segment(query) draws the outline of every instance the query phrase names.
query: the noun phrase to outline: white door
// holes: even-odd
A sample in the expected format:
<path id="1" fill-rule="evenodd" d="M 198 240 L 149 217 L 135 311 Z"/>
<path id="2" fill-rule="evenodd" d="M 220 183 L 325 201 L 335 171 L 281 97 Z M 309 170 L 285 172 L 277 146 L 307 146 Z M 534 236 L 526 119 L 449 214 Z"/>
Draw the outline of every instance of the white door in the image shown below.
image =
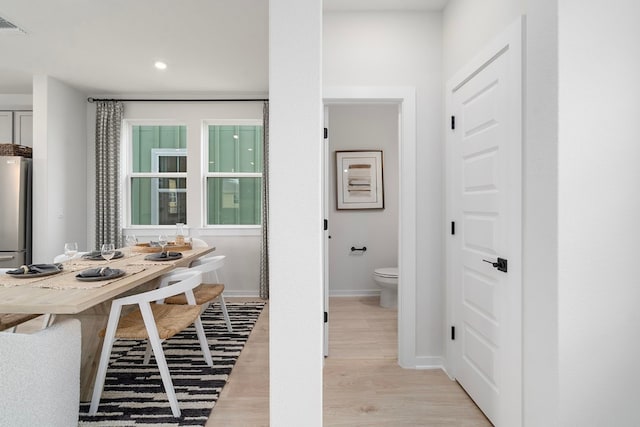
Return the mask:
<path id="1" fill-rule="evenodd" d="M 506 33 L 506 41 L 488 48 L 484 58 L 470 67 L 449 87 L 448 98 L 452 119 L 448 140 L 451 157 L 451 212 L 455 225 L 450 254 L 453 298 L 455 378 L 496 426 L 512 427 L 521 425 L 521 345 L 521 134 L 521 109 L 522 99 L 520 34 L 517 29 Z"/>

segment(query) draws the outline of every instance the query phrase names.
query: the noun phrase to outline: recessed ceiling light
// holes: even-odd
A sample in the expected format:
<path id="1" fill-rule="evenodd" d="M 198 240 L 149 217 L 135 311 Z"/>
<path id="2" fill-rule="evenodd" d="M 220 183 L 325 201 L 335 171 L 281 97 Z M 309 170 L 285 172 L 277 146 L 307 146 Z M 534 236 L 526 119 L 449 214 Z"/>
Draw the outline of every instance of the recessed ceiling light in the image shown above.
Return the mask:
<path id="1" fill-rule="evenodd" d="M 154 64 L 155 68 L 160 69 L 158 70 L 163 70 L 167 68 L 167 64 L 165 62 L 161 61 L 156 61 Z"/>

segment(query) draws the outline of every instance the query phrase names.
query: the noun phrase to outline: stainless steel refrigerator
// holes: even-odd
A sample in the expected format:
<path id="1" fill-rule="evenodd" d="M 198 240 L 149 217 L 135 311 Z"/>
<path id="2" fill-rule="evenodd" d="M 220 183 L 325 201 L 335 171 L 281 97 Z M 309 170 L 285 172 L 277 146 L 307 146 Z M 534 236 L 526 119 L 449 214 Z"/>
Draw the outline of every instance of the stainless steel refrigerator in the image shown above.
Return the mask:
<path id="1" fill-rule="evenodd" d="M 31 187 L 32 183 L 31 174 L 32 160 L 23 157 L 9 156 L 0 156 L 0 268 L 15 267 L 31 263 L 32 252 L 31 225 L 32 218 L 31 211 Z"/>

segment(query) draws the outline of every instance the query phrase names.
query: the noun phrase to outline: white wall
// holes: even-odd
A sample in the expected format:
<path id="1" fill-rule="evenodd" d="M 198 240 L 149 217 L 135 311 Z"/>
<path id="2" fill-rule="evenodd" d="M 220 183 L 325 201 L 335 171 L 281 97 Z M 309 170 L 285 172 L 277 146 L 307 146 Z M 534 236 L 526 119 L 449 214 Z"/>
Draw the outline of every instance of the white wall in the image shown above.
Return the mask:
<path id="1" fill-rule="evenodd" d="M 32 94 L 0 94 L 0 110 L 32 110 L 33 104 L 33 98 Z"/>
<path id="2" fill-rule="evenodd" d="M 331 237 L 329 248 L 329 285 L 330 295 L 376 295 L 380 293 L 380 287 L 376 285 L 372 278 L 373 270 L 380 267 L 397 267 L 398 261 L 398 106 L 393 104 L 385 105 L 333 105 L 328 108 L 330 156 L 329 161 L 330 170 L 329 175 L 329 229 Z M 336 173 L 335 152 L 352 150 L 383 150 L 384 210 L 336 210 Z M 353 252 L 349 249 L 353 246 L 358 248 L 366 246 L 367 252 Z"/>
<path id="3" fill-rule="evenodd" d="M 444 354 L 444 312 L 443 225 L 442 110 L 442 36 L 441 13 L 411 12 L 328 12 L 324 16 L 323 57 L 323 77 L 325 86 L 416 87 L 417 135 L 417 147 L 416 151 L 418 191 L 416 196 L 417 212 L 417 265 L 416 332 L 416 353 L 418 357 L 433 360 Z M 409 193 L 405 197 L 415 197 Z"/>
<path id="4" fill-rule="evenodd" d="M 640 116 L 639 92 L 640 58 L 637 42 L 640 38 L 640 3 L 635 0 L 619 0 L 612 4 L 574 0 L 558 0 L 559 50 L 559 113 L 558 178 L 559 308 L 559 392 L 560 408 L 559 425 L 600 426 L 604 425 L 637 426 L 640 422 L 637 385 L 640 381 L 640 343 L 638 339 L 640 320 L 640 289 L 638 277 L 638 237 L 640 233 L 640 199 L 638 195 L 640 147 L 637 121 Z"/>
<path id="5" fill-rule="evenodd" d="M 34 134 L 33 159 L 33 263 L 51 262 L 54 256 L 63 252 L 64 243 L 68 241 L 77 241 L 80 248 L 86 248 L 86 213 L 87 209 L 86 188 L 86 121 L 85 98 L 82 93 L 53 78 L 43 75 L 37 75 L 33 81 L 33 120 Z"/>
<path id="6" fill-rule="evenodd" d="M 269 345 L 270 389 L 270 426 L 322 426 L 323 307 L 322 224 L 322 191 L 321 187 L 322 133 L 322 1 L 269 0 L 270 175 L 270 316 Z M 299 250 L 302 243 L 306 249 Z"/>
<path id="7" fill-rule="evenodd" d="M 558 153 L 558 91 L 557 0 L 527 0 L 526 13 L 526 42 L 525 132 L 523 152 L 523 302 L 523 415 L 525 426 L 560 425 L 557 418 L 559 402 L 558 389 L 558 225 Z"/>
<path id="8" fill-rule="evenodd" d="M 524 13 L 526 0 L 450 0 L 443 13 L 443 48 L 444 70 L 445 79 L 450 77 L 470 60 L 480 49 L 497 35 L 499 31 L 510 25 L 516 18 Z"/>

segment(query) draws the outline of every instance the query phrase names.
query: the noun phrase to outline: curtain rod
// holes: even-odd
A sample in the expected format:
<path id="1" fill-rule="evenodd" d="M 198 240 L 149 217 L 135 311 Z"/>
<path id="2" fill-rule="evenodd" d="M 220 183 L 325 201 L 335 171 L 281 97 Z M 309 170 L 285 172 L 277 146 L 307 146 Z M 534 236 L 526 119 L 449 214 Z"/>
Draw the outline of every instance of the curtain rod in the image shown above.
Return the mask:
<path id="1" fill-rule="evenodd" d="M 97 98 L 88 97 L 87 100 L 89 103 L 93 103 L 97 101 L 111 101 L 134 102 L 266 102 L 270 100 L 268 98 L 264 99 L 119 99 Z"/>

